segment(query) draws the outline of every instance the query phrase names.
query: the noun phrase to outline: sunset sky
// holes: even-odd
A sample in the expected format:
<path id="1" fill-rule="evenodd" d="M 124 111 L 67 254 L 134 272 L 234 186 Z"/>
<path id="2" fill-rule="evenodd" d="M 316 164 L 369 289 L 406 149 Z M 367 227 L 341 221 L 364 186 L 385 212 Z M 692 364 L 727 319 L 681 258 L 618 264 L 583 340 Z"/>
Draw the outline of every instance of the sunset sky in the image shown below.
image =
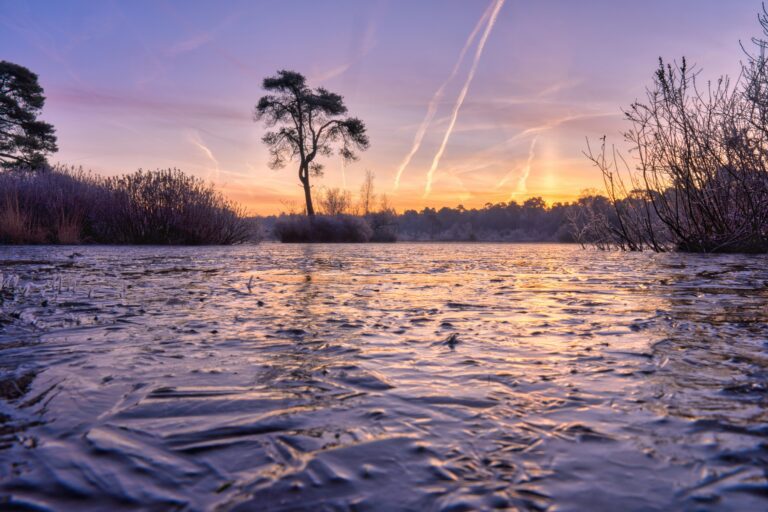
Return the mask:
<path id="1" fill-rule="evenodd" d="M 548 202 L 574 199 L 582 189 L 601 186 L 600 175 L 582 155 L 586 138 L 620 141 L 621 108 L 642 96 L 660 56 L 671 59 L 683 56 L 704 69 L 703 78 L 737 72 L 742 53 L 738 43 L 760 33 L 756 18 L 760 0 L 554 1 L 510 0 L 232 1 L 0 1 L 0 58 L 22 64 L 38 74 L 48 97 L 43 118 L 56 126 L 60 150 L 51 160 L 111 174 L 173 166 L 210 180 L 255 213 L 274 213 L 302 200 L 295 167 L 269 170 L 267 152 L 260 140 L 264 129 L 252 119 L 253 107 L 262 93 L 261 80 L 281 68 L 303 72 L 314 86 L 323 86 L 343 95 L 351 113 L 367 123 L 372 147 L 344 169 L 339 158 L 325 159 L 326 173 L 315 185 L 358 190 L 366 168 L 375 171 L 377 192 L 385 192 L 398 210 L 428 206 L 472 206 L 542 195 Z M 396 173 L 413 149 L 413 155 L 395 189 Z M 425 195 L 429 171 L 434 166 L 432 189 Z M 423 139 L 413 146 L 421 127 Z M 434 160 L 445 140 L 441 159 Z"/>

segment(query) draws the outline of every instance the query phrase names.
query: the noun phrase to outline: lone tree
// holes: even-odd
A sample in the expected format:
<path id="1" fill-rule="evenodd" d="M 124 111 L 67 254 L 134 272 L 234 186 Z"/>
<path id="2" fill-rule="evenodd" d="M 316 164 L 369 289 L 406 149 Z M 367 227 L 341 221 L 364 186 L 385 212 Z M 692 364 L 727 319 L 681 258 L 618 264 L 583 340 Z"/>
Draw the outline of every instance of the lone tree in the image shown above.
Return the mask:
<path id="1" fill-rule="evenodd" d="M 342 97 L 321 87 L 313 90 L 307 86 L 305 77 L 297 72 L 282 70 L 275 76 L 263 79 L 263 88 L 271 93 L 262 97 L 255 108 L 255 120 L 264 122 L 265 126 L 274 130 L 267 132 L 261 140 L 269 147 L 271 157 L 270 168 L 283 168 L 288 161 L 296 159 L 299 163 L 299 179 L 304 189 L 307 216 L 315 215 L 311 196 L 310 176 L 322 176 L 322 165 L 315 160 L 318 155 L 331 156 L 335 147 L 345 162 L 357 159 L 354 150 L 367 150 L 369 142 L 364 123 L 355 117 L 345 117 L 347 110 Z"/>
<path id="2" fill-rule="evenodd" d="M 25 67 L 6 61 L 0 61 L 0 163 L 6 167 L 19 165 L 37 168 L 47 165 L 46 155 L 58 151 L 53 125 L 36 119 L 45 103 L 44 89 L 38 84 L 38 76 Z"/>

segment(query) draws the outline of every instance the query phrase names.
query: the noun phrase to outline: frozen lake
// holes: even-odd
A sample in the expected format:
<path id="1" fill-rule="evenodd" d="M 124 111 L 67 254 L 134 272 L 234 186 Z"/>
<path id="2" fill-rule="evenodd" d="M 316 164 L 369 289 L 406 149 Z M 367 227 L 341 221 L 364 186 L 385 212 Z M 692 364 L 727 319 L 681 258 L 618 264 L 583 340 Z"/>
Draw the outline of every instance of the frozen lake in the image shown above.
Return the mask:
<path id="1" fill-rule="evenodd" d="M 405 244 L 386 245 L 263 245 L 207 248 L 117 247 L 0 247 L 0 507 L 61 510 L 477 510 L 510 507 L 525 510 L 761 510 L 768 506 L 768 256 L 604 253 L 567 245 Z"/>

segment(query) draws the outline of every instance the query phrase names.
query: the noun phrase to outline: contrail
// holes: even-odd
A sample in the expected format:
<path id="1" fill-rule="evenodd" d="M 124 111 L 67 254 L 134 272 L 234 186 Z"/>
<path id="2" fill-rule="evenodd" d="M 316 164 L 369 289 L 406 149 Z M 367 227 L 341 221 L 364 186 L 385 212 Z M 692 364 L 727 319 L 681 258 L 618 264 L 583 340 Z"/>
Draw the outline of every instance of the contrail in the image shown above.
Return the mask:
<path id="1" fill-rule="evenodd" d="M 401 176 L 413 157 L 419 150 L 427 129 L 431 123 L 436 113 L 439 102 L 442 98 L 445 89 L 458 72 L 469 48 L 474 41 L 483 23 L 490 14 L 493 4 L 490 4 L 478 21 L 465 43 L 453 68 L 449 76 L 440 86 L 436 91 L 428 104 L 427 112 L 418 129 L 415 135 L 411 149 L 402 162 L 399 167 L 395 178 L 394 191 L 399 188 Z"/>
<path id="2" fill-rule="evenodd" d="M 535 156 L 535 149 L 538 138 L 537 134 L 532 140 L 529 149 L 528 158 L 522 174 L 518 181 L 516 189 L 510 196 L 510 201 L 517 195 L 527 192 L 527 188 L 526 183 L 531 171 L 531 167 Z"/>
<path id="3" fill-rule="evenodd" d="M 323 73 L 311 76 L 311 82 L 323 82 L 344 74 L 353 66 L 360 62 L 375 46 L 375 25 L 370 21 L 357 44 L 355 45 L 356 49 L 355 54 L 347 61 Z"/>
<path id="4" fill-rule="evenodd" d="M 497 184 L 494 188 L 494 189 L 498 189 L 505 185 L 509 180 L 514 173 L 519 169 L 519 167 L 515 167 L 515 168 L 508 172 Z"/>
<path id="5" fill-rule="evenodd" d="M 427 197 L 431 191 L 434 174 L 438 166 L 456 122 L 459 111 L 467 94 L 468 90 L 477 68 L 485 44 L 497 18 L 499 12 L 505 0 L 496 0 L 494 7 L 487 24 L 476 49 L 472 65 L 464 85 L 460 92 L 453 110 L 450 122 L 445 134 L 441 145 L 434 157 L 431 167 L 427 175 L 427 179 L 424 196 Z"/>
<path id="6" fill-rule="evenodd" d="M 208 159 L 214 164 L 215 172 L 215 177 L 217 181 L 220 177 L 220 170 L 219 163 L 214 156 L 212 152 L 203 142 L 198 132 L 191 132 L 189 138 L 190 142 L 203 152 Z"/>

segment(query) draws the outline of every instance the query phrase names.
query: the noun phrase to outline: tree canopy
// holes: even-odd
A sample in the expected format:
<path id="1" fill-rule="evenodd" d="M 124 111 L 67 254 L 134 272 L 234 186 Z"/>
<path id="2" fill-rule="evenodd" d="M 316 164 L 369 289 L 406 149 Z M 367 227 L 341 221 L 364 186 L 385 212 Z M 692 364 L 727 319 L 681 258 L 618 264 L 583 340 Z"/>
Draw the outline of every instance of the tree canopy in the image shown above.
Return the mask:
<path id="1" fill-rule="evenodd" d="M 341 96 L 321 87 L 312 90 L 307 84 L 304 76 L 294 71 L 280 70 L 275 76 L 264 78 L 263 88 L 270 93 L 260 98 L 255 108 L 255 121 L 263 121 L 267 128 L 272 128 L 261 138 L 269 148 L 271 157 L 270 166 L 274 168 L 283 168 L 291 159 L 299 162 L 299 179 L 304 189 L 307 215 L 314 215 L 311 195 L 310 176 L 321 176 L 323 166 L 315 160 L 319 156 L 331 156 L 335 150 L 346 161 L 356 160 L 355 151 L 368 149 L 369 141 L 364 123 L 358 118 L 346 117 L 347 109 Z"/>
<path id="2" fill-rule="evenodd" d="M 37 119 L 45 103 L 44 89 L 38 84 L 38 76 L 25 67 L 6 61 L 0 61 L 0 161 L 3 166 L 15 166 L 19 165 L 36 168 L 46 165 L 46 155 L 57 151 L 56 138 L 53 125 Z"/>

